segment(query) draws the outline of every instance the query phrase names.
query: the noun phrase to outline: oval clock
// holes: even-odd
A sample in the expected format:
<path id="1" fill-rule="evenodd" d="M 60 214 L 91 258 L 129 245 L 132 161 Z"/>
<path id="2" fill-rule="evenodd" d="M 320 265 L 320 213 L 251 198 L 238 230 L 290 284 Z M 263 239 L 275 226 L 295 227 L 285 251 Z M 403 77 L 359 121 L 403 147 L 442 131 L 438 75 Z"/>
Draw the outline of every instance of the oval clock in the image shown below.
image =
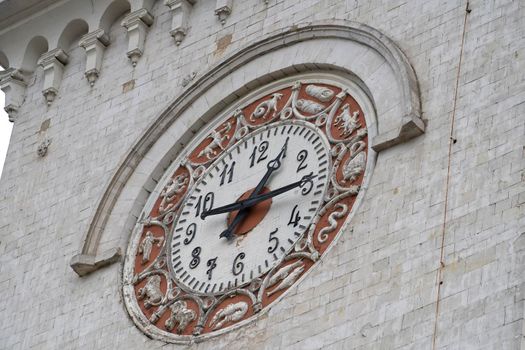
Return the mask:
<path id="1" fill-rule="evenodd" d="M 373 110 L 367 97 L 355 84 L 339 79 L 306 78 L 299 80 L 284 80 L 258 90 L 209 122 L 182 151 L 167 171 L 145 206 L 130 240 L 124 268 L 124 295 L 127 308 L 133 320 L 148 335 L 170 342 L 184 342 L 215 335 L 249 322 L 278 299 L 320 260 L 348 221 L 362 195 L 362 190 L 374 161 L 374 154 L 368 145 L 369 131 L 366 120 L 373 120 Z"/>

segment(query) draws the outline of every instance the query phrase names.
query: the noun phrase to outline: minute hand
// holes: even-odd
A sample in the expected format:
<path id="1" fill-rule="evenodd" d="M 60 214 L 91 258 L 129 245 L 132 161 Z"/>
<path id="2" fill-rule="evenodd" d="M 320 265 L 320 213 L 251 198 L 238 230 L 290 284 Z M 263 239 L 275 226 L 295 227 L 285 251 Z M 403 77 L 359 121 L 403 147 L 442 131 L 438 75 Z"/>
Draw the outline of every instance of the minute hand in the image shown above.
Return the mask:
<path id="1" fill-rule="evenodd" d="M 284 186 L 266 193 L 257 195 L 250 198 L 233 203 L 213 209 L 206 211 L 201 214 L 202 218 L 213 215 L 216 215 L 233 211 L 245 209 L 253 206 L 261 202 L 269 199 L 276 196 L 289 191 L 297 187 L 303 187 L 307 183 L 311 181 L 315 176 L 312 174 L 303 176 L 301 180 L 295 182 Z"/>

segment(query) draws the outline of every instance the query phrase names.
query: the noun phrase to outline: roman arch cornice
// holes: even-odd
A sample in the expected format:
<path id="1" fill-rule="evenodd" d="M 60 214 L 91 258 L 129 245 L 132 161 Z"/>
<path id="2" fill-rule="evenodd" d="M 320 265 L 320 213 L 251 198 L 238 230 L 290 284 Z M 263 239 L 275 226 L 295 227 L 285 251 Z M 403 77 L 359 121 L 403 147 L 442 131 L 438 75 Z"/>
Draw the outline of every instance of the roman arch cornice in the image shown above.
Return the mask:
<path id="1" fill-rule="evenodd" d="M 376 110 L 378 135 L 371 140 L 373 150 L 379 152 L 409 140 L 423 133 L 426 127 L 421 117 L 419 90 L 415 73 L 407 58 L 394 42 L 380 32 L 364 24 L 348 21 L 332 21 L 298 25 L 275 32 L 231 54 L 188 85 L 149 126 L 129 150 L 105 188 L 94 210 L 90 224 L 83 236 L 80 252 L 71 259 L 71 266 L 78 275 L 83 276 L 119 259 L 121 246 L 126 243 L 128 232 L 132 229 L 153 182 L 161 176 L 164 169 L 177 153 L 181 143 L 188 142 L 193 130 L 238 98 L 273 80 L 298 74 L 302 72 L 327 72 L 344 75 L 355 82 L 371 98 Z M 121 245 L 99 253 L 99 243 L 106 232 L 111 232 L 121 240 Z"/>

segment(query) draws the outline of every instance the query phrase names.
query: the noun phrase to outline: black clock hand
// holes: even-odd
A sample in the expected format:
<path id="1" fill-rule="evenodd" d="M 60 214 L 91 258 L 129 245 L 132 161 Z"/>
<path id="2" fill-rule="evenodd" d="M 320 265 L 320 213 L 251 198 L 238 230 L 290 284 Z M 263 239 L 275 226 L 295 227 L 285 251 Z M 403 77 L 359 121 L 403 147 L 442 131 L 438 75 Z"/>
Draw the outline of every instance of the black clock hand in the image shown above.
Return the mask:
<path id="1" fill-rule="evenodd" d="M 272 174 L 281 167 L 281 158 L 284 158 L 289 138 L 288 136 L 282 148 L 277 157 L 271 160 L 267 164 L 267 171 L 254 190 L 247 199 L 254 197 L 260 193 Z M 244 218 L 247 214 L 247 210 L 241 210 L 227 228 L 227 229 L 220 234 L 220 237 L 227 237 L 229 240 L 232 236 L 234 231 L 238 225 Z M 204 218 L 204 210 L 200 218 Z"/>
<path id="2" fill-rule="evenodd" d="M 311 181 L 312 179 L 316 177 L 313 173 L 308 174 L 310 175 L 306 175 L 300 180 L 263 194 L 259 194 L 240 201 L 216 208 L 206 211 L 201 214 L 201 218 L 205 219 L 204 218 L 208 216 L 220 214 L 238 210 L 243 210 L 251 207 L 263 201 L 267 200 L 271 198 L 289 191 L 297 187 L 303 187 L 306 183 Z"/>

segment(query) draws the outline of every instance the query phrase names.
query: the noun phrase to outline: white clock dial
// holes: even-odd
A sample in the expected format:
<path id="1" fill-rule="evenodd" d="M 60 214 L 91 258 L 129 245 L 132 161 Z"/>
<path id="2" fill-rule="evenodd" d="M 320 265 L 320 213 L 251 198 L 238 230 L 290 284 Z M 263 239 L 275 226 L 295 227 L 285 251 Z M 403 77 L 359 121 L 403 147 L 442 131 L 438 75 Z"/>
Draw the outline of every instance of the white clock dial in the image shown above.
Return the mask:
<path id="1" fill-rule="evenodd" d="M 172 233 L 171 248 L 171 265 L 174 276 L 186 288 L 198 293 L 219 293 L 245 284 L 267 272 L 281 260 L 308 228 L 322 203 L 330 175 L 330 147 L 323 134 L 319 133 L 316 127 L 308 123 L 292 122 L 284 122 L 261 128 L 241 139 L 211 165 L 189 192 L 181 209 Z M 311 174 L 311 178 L 295 188 L 273 197 L 249 212 L 230 238 L 220 237 L 236 214 L 224 213 L 202 217 L 202 212 L 244 199 L 254 190 L 268 170 L 269 162 L 277 158 L 280 162 L 280 167 L 272 173 L 265 185 L 265 192 L 272 191 L 297 182 Z M 285 149 L 280 158 L 278 154 Z"/>

